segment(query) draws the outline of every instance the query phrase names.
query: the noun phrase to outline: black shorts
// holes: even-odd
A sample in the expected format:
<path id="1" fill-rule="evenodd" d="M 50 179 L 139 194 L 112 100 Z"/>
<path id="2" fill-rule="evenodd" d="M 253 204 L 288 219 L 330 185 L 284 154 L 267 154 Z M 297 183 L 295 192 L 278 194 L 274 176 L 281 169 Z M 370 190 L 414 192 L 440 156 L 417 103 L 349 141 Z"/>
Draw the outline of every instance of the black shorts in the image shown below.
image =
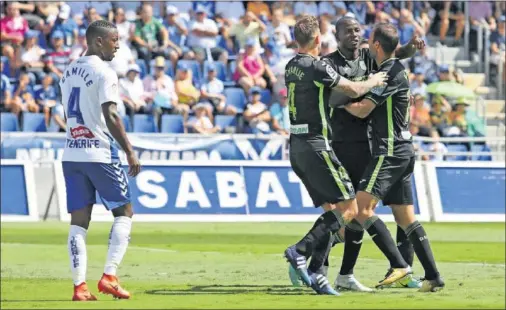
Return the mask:
<path id="1" fill-rule="evenodd" d="M 350 179 L 345 169 L 338 160 L 333 151 L 302 150 L 298 152 L 291 146 L 290 153 L 290 160 L 292 168 L 297 175 L 301 180 L 305 186 L 313 202 L 315 207 L 319 207 L 326 203 L 336 203 L 355 198 L 355 192 Z"/>
<path id="2" fill-rule="evenodd" d="M 364 173 L 365 169 L 369 163 L 371 159 L 371 154 L 369 144 L 369 142 L 333 142 L 332 147 L 338 159 L 347 171 L 352 183 L 354 188 L 357 189 L 360 181 Z"/>
<path id="3" fill-rule="evenodd" d="M 379 156 L 372 159 L 370 163 L 367 167 L 359 185 L 357 191 L 364 191 L 383 201 L 384 206 L 393 204 L 400 205 L 413 205 L 412 183 L 411 179 L 414 169 L 415 161 L 415 157 L 408 158 L 404 158 L 389 156 Z"/>

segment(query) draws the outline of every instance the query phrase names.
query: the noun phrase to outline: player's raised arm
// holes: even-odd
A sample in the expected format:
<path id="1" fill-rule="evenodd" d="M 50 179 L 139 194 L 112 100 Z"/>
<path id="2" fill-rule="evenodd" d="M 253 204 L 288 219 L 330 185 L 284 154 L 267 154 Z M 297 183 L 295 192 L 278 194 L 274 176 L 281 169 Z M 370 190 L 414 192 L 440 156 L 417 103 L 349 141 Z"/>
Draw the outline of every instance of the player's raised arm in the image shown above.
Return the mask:
<path id="1" fill-rule="evenodd" d="M 421 50 L 425 48 L 425 41 L 421 38 L 420 38 L 416 35 L 414 35 L 410 41 L 406 44 L 397 48 L 395 51 L 395 57 L 402 59 L 410 58 L 414 56 L 417 50 Z"/>
<path id="2" fill-rule="evenodd" d="M 368 80 L 364 81 L 356 82 L 350 81 L 343 77 L 341 77 L 337 85 L 333 89 L 337 90 L 343 93 L 352 98 L 356 98 L 360 97 L 369 92 L 372 88 L 377 87 L 383 86 L 388 77 L 385 72 L 378 72 L 378 73 L 371 75 Z"/>
<path id="3" fill-rule="evenodd" d="M 343 93 L 352 98 L 357 98 L 362 96 L 368 92 L 374 87 L 378 86 L 382 86 L 387 79 L 387 73 L 381 72 L 371 75 L 369 79 L 365 81 L 355 82 L 349 80 L 339 75 L 333 67 L 327 60 L 323 59 L 316 63 L 316 69 L 315 82 L 320 83 L 335 90 Z"/>
<path id="4" fill-rule="evenodd" d="M 101 84 L 99 96 L 106 125 L 109 131 L 113 137 L 118 143 L 126 154 L 127 159 L 129 166 L 129 175 L 135 177 L 140 171 L 140 164 L 127 137 L 124 127 L 122 119 L 117 110 L 117 103 L 120 99 L 118 93 L 118 80 L 116 75 L 111 71 L 105 75 Z"/>

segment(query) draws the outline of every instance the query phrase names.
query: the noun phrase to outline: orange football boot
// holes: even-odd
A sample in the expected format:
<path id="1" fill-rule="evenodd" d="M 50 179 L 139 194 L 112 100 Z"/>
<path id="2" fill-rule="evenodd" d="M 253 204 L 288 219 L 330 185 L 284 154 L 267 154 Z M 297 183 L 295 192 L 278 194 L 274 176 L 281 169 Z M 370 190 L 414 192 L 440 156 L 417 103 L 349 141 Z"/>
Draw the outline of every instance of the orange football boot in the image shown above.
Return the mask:
<path id="1" fill-rule="evenodd" d="M 112 275 L 103 274 L 102 278 L 101 279 L 98 284 L 98 289 L 100 293 L 113 295 L 115 298 L 122 299 L 129 299 L 131 295 L 131 294 L 120 286 L 117 277 Z"/>
<path id="2" fill-rule="evenodd" d="M 76 286 L 74 286 L 74 294 L 72 298 L 73 301 L 96 301 L 97 299 L 96 297 L 89 292 L 87 285 L 85 282 L 82 283 Z"/>

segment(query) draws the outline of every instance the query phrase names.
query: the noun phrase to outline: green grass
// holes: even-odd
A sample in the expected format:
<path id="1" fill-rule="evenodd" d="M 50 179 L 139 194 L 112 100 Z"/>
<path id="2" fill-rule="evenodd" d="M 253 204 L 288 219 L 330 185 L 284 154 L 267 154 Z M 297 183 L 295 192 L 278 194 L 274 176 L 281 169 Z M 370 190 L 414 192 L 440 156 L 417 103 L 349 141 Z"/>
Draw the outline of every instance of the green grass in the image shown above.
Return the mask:
<path id="1" fill-rule="evenodd" d="M 94 303 L 74 303 L 69 301 L 72 295 L 72 285 L 66 244 L 68 225 L 57 222 L 23 224 L 1 223 L 1 308 L 135 308 L 283 308 L 287 309 L 336 308 L 505 308 L 505 224 L 425 224 L 438 264 L 447 286 L 443 291 L 431 294 L 423 294 L 411 289 L 386 289 L 372 293 L 344 293 L 339 297 L 314 295 L 310 289 L 296 289 L 291 287 L 287 275 L 287 265 L 281 254 L 287 246 L 297 241 L 312 224 L 308 223 L 287 224 L 263 223 L 134 223 L 130 247 L 119 272 L 123 286 L 134 294 L 131 300 L 114 300 L 109 296 L 99 295 L 99 301 Z M 92 223 L 88 236 L 88 284 L 93 292 L 97 293 L 96 284 L 102 273 L 110 224 Z M 354 274 L 365 284 L 372 286 L 385 274 L 388 263 L 367 236 Z M 342 244 L 333 249 L 329 279 L 333 281 L 337 274 L 343 249 Z M 422 268 L 416 260 L 414 268 L 415 274 L 422 275 Z M 390 231 L 395 232 L 395 226 L 389 225 Z"/>

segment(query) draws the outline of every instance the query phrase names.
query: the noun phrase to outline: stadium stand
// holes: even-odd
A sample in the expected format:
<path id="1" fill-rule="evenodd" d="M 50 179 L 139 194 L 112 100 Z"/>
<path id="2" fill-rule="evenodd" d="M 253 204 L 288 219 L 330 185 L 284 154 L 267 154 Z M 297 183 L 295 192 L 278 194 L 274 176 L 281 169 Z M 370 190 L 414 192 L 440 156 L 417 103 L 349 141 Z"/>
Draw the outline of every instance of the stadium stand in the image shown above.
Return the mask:
<path id="1" fill-rule="evenodd" d="M 237 61 L 245 51 L 243 43 L 256 39 L 255 55 L 260 55 L 266 69 L 260 74 L 268 82 L 260 100 L 267 105 L 279 102 L 278 93 L 284 86 L 284 65 L 297 51 L 293 41 L 293 25 L 299 12 L 293 3 L 265 2 L 269 11 L 256 12 L 258 20 L 247 22 L 239 11 L 217 13 L 214 6 L 194 1 L 181 11 L 168 2 L 166 8 L 156 7 L 153 18 L 159 21 L 169 36 L 170 44 L 163 43 L 159 35 L 151 43 L 153 47 L 151 59 L 139 58 L 139 51 L 145 53 L 129 35 L 129 31 L 136 31 L 136 22 L 140 17 L 140 0 L 134 12 L 135 1 L 126 6 L 121 2 L 107 2 L 112 11 L 97 15 L 90 2 L 78 2 L 55 3 L 48 15 L 43 15 L 42 3 L 35 2 L 34 11 L 27 11 L 26 6 L 19 6 L 14 2 L 3 2 L 0 6 L 0 24 L 8 39 L 2 38 L 1 77 L 2 102 L 0 111 L 15 113 L 2 115 L 2 131 L 45 131 L 55 107 L 47 107 L 34 91 L 42 82 L 43 75 L 51 74 L 56 91 L 62 68 L 85 51 L 82 41 L 82 35 L 88 24 L 96 19 L 108 19 L 118 26 L 120 37 L 120 49 L 111 65 L 121 79 L 129 64 L 136 63 L 140 69 L 139 77 L 142 81 L 153 70 L 154 58 L 159 55 L 166 57 L 165 73 L 174 81 L 178 66 L 184 65 L 191 69 L 194 86 L 199 90 L 206 81 L 210 63 L 214 66 L 219 80 L 223 82 L 226 104 L 237 109 L 238 117 L 222 115 L 215 110 L 209 117 L 224 133 L 225 127 L 234 127 L 235 133 L 248 133 L 252 131 L 242 118 L 249 96 L 232 77 L 244 68 L 238 68 Z M 398 25 L 401 36 L 408 39 L 413 33 L 426 39 L 427 48 L 405 63 L 411 72 L 412 93 L 422 92 L 425 108 L 432 112 L 437 96 L 423 92 L 426 87 L 441 80 L 452 80 L 473 91 L 477 98 L 464 103 L 467 108 L 457 109 L 459 98 L 445 96 L 444 117 L 448 119 L 449 135 L 442 131 L 437 134 L 442 137 L 495 137 L 504 135 L 505 50 L 506 6 L 497 1 L 479 6 L 472 2 L 455 2 L 450 5 L 427 1 L 413 2 L 394 1 L 390 2 L 372 2 L 375 11 L 359 13 L 351 2 L 327 5 L 325 12 L 318 12 L 333 23 L 342 15 L 355 16 L 362 24 L 366 39 L 376 20 L 385 20 Z M 120 108 L 127 131 L 136 133 L 149 132 L 183 133 L 189 120 L 182 120 L 175 109 L 164 109 L 159 128 L 155 121 L 154 109 L 146 108 L 128 115 Z M 211 22 L 217 25 L 219 32 L 217 36 L 203 39 L 194 35 L 191 31 L 196 24 L 195 10 L 204 10 Z M 256 29 L 263 22 L 265 31 L 252 34 L 248 37 L 235 31 L 248 23 L 250 29 Z M 26 73 L 30 76 L 30 86 L 18 85 L 19 76 Z M 443 18 L 445 11 L 456 18 L 447 30 Z M 126 18 L 118 18 L 113 14 L 118 6 L 127 11 Z M 274 21 L 271 13 L 282 8 L 281 22 Z M 40 115 L 28 113 L 28 105 L 33 113 L 35 99 Z M 56 53 L 54 49 L 59 40 L 63 40 L 63 48 Z M 72 14 L 68 20 L 60 12 L 68 11 L 69 5 Z M 462 150 L 460 146 L 447 144 L 449 150 Z M 248 12 L 248 2 L 243 2 L 243 12 Z M 480 155 L 465 157 L 485 159 L 489 157 Z M 491 147 L 484 146 L 479 151 L 495 150 Z M 206 39 L 207 48 L 197 48 Z M 190 107 L 200 102 L 201 99 L 189 103 Z M 26 43 L 34 38 L 36 46 Z M 170 102 L 161 102 L 162 106 L 171 106 Z M 153 103 L 147 100 L 146 107 L 150 107 Z M 191 108 L 185 117 L 194 113 Z M 334 27 L 328 27 L 330 32 L 335 32 Z M 27 66 L 27 61 L 38 65 Z M 157 96 L 163 101 L 170 98 Z"/>

